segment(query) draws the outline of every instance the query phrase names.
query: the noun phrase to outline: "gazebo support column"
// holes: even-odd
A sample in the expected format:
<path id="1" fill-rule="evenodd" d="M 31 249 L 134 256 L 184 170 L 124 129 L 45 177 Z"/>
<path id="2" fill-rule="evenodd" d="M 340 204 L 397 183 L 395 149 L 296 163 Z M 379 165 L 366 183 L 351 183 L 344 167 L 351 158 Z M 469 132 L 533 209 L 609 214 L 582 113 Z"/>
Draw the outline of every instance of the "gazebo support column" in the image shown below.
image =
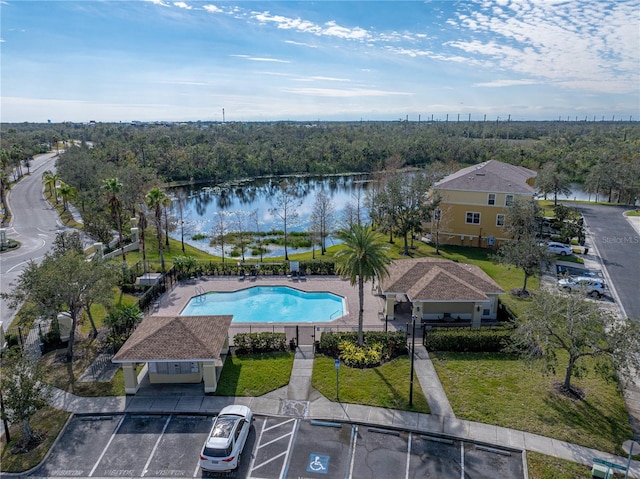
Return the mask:
<path id="1" fill-rule="evenodd" d="M 217 383 L 215 362 L 205 362 L 202 366 L 203 370 L 204 392 L 207 393 L 214 393 L 217 388 Z"/>
<path id="2" fill-rule="evenodd" d="M 123 363 L 122 366 L 125 385 L 125 394 L 136 394 L 137 390 L 139 389 L 139 385 L 136 373 L 136 363 Z"/>
<path id="3" fill-rule="evenodd" d="M 386 298 L 386 302 L 385 313 L 387 317 L 388 320 L 394 320 L 395 295 L 391 295 L 393 296 L 387 296 Z"/>
<path id="4" fill-rule="evenodd" d="M 482 312 L 483 308 L 483 303 L 478 302 L 474 303 L 474 304 L 472 316 L 472 327 L 478 327 L 478 329 L 481 325 Z"/>

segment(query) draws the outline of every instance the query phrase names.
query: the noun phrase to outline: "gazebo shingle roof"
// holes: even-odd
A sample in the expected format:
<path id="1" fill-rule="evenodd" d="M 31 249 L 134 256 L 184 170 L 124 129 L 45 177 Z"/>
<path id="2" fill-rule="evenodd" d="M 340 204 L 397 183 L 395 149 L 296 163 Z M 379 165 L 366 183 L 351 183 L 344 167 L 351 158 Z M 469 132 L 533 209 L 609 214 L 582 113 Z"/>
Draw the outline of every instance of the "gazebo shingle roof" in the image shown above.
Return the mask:
<path id="1" fill-rule="evenodd" d="M 454 262 L 449 260 L 433 258 L 419 258 L 394 261 L 388 268 L 389 276 L 382 282 L 381 287 L 383 294 L 406 294 L 411 301 L 484 301 L 488 299 L 487 294 L 503 294 L 504 290 L 477 266 L 468 264 Z"/>
<path id="2" fill-rule="evenodd" d="M 537 173 L 532 170 L 519 166 L 509 164 L 494 160 L 490 160 L 479 164 L 464 168 L 446 177 L 434 184 L 433 189 L 490 192 L 500 192 L 531 195 L 535 194 L 535 189 L 527 183 L 528 179 L 536 177 Z"/>
<path id="3" fill-rule="evenodd" d="M 232 318 L 230 315 L 218 316 L 146 316 L 112 360 L 115 363 L 130 362 L 165 361 L 190 361 L 218 359 L 225 343 Z"/>

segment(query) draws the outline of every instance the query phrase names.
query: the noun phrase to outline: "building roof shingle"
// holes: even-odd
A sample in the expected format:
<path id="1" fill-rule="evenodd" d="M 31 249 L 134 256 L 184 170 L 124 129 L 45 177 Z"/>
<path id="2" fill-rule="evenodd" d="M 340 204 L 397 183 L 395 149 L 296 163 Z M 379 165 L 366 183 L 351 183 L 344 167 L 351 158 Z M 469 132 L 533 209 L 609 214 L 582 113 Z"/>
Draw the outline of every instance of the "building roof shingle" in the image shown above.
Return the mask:
<path id="1" fill-rule="evenodd" d="M 430 258 L 417 258 L 395 261 L 388 267 L 389 275 L 382 283 L 381 288 L 383 294 L 406 294 L 411 301 L 484 301 L 488 299 L 487 294 L 503 294 L 504 290 L 476 265 L 457 263 L 446 259 Z"/>
<path id="2" fill-rule="evenodd" d="M 492 160 L 462 169 L 442 179 L 434 184 L 433 189 L 470 191 L 523 194 L 533 195 L 536 190 L 525 181 L 538 175 L 535 171 L 523 167 Z"/>
<path id="3" fill-rule="evenodd" d="M 218 316 L 147 316 L 143 320 L 117 353 L 111 361 L 118 363 L 125 362 L 170 361 L 191 361 L 219 359 L 222 348 L 225 342 L 232 319 L 230 315 Z"/>

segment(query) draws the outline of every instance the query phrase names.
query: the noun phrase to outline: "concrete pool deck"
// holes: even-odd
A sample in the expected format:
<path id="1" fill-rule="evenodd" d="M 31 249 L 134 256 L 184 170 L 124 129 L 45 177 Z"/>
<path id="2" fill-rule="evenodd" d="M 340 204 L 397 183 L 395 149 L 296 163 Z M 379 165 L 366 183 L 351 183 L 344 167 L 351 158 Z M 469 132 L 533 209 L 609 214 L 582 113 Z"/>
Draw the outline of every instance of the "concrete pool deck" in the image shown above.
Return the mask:
<path id="1" fill-rule="evenodd" d="M 357 328 L 359 303 L 357 286 L 351 286 L 349 282 L 337 276 L 308 276 L 304 279 L 291 278 L 284 276 L 259 275 L 242 279 L 236 276 L 209 276 L 180 282 L 174 288 L 163 294 L 150 316 L 178 316 L 191 298 L 200 294 L 216 291 L 221 292 L 235 291 L 256 286 L 286 286 L 308 292 L 330 292 L 345 298 L 346 314 L 340 318 L 332 321 L 313 323 L 291 323 L 265 322 L 232 324 L 231 330 L 233 334 L 250 330 L 254 331 L 281 330 L 286 326 L 309 326 L 313 325 L 322 331 L 326 328 L 343 331 Z M 364 330 L 384 330 L 385 324 L 383 315 L 384 299 L 373 294 L 371 282 L 366 282 L 364 292 Z M 406 328 L 406 322 L 400 319 L 388 322 L 388 329 L 392 331 Z"/>

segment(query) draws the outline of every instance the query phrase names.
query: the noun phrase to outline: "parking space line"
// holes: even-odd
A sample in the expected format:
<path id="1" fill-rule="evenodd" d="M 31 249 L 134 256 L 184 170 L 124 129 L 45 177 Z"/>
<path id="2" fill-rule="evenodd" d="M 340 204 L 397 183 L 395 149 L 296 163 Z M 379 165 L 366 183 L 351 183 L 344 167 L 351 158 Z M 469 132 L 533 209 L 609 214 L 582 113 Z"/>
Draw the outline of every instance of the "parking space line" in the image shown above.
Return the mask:
<path id="1" fill-rule="evenodd" d="M 353 471 L 355 459 L 356 444 L 357 442 L 358 425 L 352 426 L 352 431 L 351 450 L 349 470 L 348 479 L 351 479 L 353 475 Z"/>
<path id="2" fill-rule="evenodd" d="M 106 452 L 116 435 L 124 420 L 126 416 L 127 415 L 123 415 L 120 420 L 116 428 L 112 434 L 108 442 L 104 448 L 97 461 L 94 465 L 89 474 L 89 477 L 92 477 L 96 469 L 106 453 Z"/>
<path id="3" fill-rule="evenodd" d="M 157 439 L 155 444 L 143 469 L 142 477 L 143 476 L 144 476 L 148 470 L 149 465 L 161 440 L 165 432 L 172 417 L 172 415 L 170 415 L 167 419 L 161 432 L 158 438 Z"/>
<path id="4" fill-rule="evenodd" d="M 283 464 L 279 478 L 282 479 L 286 477 L 286 471 L 288 470 L 290 453 L 292 448 L 293 440 L 295 436 L 295 432 L 299 425 L 299 419 L 296 419 L 294 425 L 287 448 L 286 453 L 286 457 Z"/>
<path id="5" fill-rule="evenodd" d="M 465 479 L 464 464 L 464 442 L 461 442 L 460 450 L 461 452 L 461 461 L 460 459 L 461 465 L 461 479 Z"/>
<path id="6" fill-rule="evenodd" d="M 274 425 L 267 428 L 264 428 L 264 424 L 266 424 L 266 419 L 265 422 L 263 425 L 263 431 L 265 432 L 276 428 L 294 421 L 297 419 L 293 418 L 282 422 L 280 422 Z"/>
<path id="7" fill-rule="evenodd" d="M 263 447 L 265 447 L 286 437 L 292 434 L 293 434 L 293 430 L 276 438 L 266 443 L 260 445 L 257 449 L 259 449 Z"/>
<path id="8" fill-rule="evenodd" d="M 408 479 L 409 477 L 410 462 L 411 456 L 411 450 L 412 434 L 413 433 L 409 432 L 408 439 L 407 452 L 406 463 L 405 474 L 405 478 Z"/>

